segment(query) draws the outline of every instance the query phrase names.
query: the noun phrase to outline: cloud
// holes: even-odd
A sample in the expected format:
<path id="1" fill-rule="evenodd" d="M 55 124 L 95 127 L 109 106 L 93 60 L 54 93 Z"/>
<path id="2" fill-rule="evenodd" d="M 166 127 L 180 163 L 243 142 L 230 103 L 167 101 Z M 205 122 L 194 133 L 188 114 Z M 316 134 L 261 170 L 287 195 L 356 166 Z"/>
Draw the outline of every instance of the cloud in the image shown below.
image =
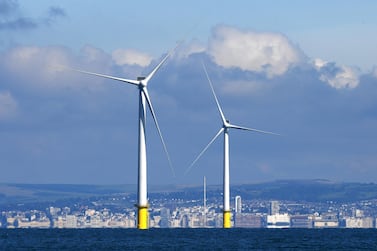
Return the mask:
<path id="1" fill-rule="evenodd" d="M 8 15 L 12 13 L 18 9 L 18 5 L 17 1 L 13 0 L 0 0 L 0 15 L 5 16 L 3 15 Z"/>
<path id="2" fill-rule="evenodd" d="M 54 7 L 50 7 L 49 12 L 49 17 L 53 18 L 60 17 L 65 17 L 66 15 L 65 11 L 63 11 L 65 10 L 59 7 L 53 6 Z"/>
<path id="3" fill-rule="evenodd" d="M 43 17 L 33 18 L 35 17 L 28 17 L 22 16 L 19 6 L 18 1 L 6 0 L 0 0 L 0 30 L 11 30 L 9 31 L 18 30 L 30 30 L 35 29 L 43 25 L 49 25 L 54 22 L 58 18 L 65 17 L 66 15 L 65 11 L 62 8 L 54 6 L 49 8 L 47 16 Z"/>
<path id="4" fill-rule="evenodd" d="M 320 59 L 315 59 L 310 63 L 306 55 L 285 36 L 279 33 L 265 32 L 258 32 L 247 30 L 241 30 L 234 27 L 226 26 L 217 26 L 213 31 L 208 44 L 206 51 L 214 63 L 227 69 L 238 69 L 251 72 L 246 78 L 233 79 L 227 82 L 223 90 L 228 93 L 239 94 L 247 94 L 254 93 L 266 87 L 265 82 L 273 78 L 282 77 L 291 69 L 298 67 L 314 68 L 318 73 L 318 78 L 332 87 L 338 89 L 348 88 L 352 89 L 359 85 L 361 72 L 358 68 L 324 61 Z M 205 51 L 205 47 L 196 42 L 192 42 L 185 48 L 179 50 L 177 58 L 182 59 L 191 55 Z M 240 73 L 236 76 L 243 76 L 242 72 L 236 72 Z"/>
<path id="5" fill-rule="evenodd" d="M 320 80 L 325 82 L 336 89 L 349 88 L 351 89 L 356 87 L 359 85 L 359 81 L 360 71 L 356 68 L 348 66 L 339 66 L 335 63 L 327 62 L 323 60 L 319 59 L 315 59 L 313 63 L 314 67 L 316 68 L 320 75 Z"/>
<path id="6" fill-rule="evenodd" d="M 137 65 L 145 67 L 149 65 L 151 62 L 153 58 L 149 55 L 145 53 L 136 50 L 130 49 L 117 49 L 112 52 L 112 58 L 115 62 L 116 64 L 121 66 L 124 65 Z"/>
<path id="7" fill-rule="evenodd" d="M 20 10 L 18 3 L 18 1 L 14 0 L 0 0 L 0 31 L 3 30 L 24 30 L 33 29 L 37 27 L 38 27 L 38 22 L 35 20 L 29 17 L 24 17 L 19 15 Z"/>
<path id="8" fill-rule="evenodd" d="M 108 65 L 108 61 L 111 60 L 110 56 L 104 51 L 103 50 L 93 46 L 89 45 L 85 45 L 80 51 L 80 56 L 86 64 L 87 63 L 99 63 Z"/>
<path id="9" fill-rule="evenodd" d="M 60 66 L 69 64 L 69 51 L 61 47 L 18 46 L 11 49 L 3 53 L 1 63 L 9 72 L 21 78 L 27 78 L 29 83 L 36 83 L 39 85 L 52 85 L 54 84 L 53 80 L 59 67 Z"/>
<path id="10" fill-rule="evenodd" d="M 210 39 L 208 52 L 216 64 L 228 68 L 233 67 L 237 67 L 243 70 L 257 72 L 262 72 L 271 78 L 285 73 L 289 68 L 302 62 L 305 58 L 304 54 L 295 46 L 290 42 L 288 38 L 281 34 L 264 32 L 244 31 L 233 27 L 225 26 L 219 26 L 214 29 Z"/>
<path id="11" fill-rule="evenodd" d="M 18 105 L 16 101 L 13 97 L 9 91 L 0 91 L 0 120 L 5 120 L 10 118 L 14 116 L 17 110 Z"/>
<path id="12" fill-rule="evenodd" d="M 30 18 L 17 18 L 13 20 L 0 20 L 0 30 L 22 30 L 33 29 L 38 27 L 38 23 L 37 22 Z"/>
<path id="13" fill-rule="evenodd" d="M 9 85 L 33 89 L 56 90 L 68 87 L 77 89 L 84 88 L 88 88 L 95 91 L 105 79 L 99 78 L 93 78 L 91 82 L 85 81 L 77 81 L 78 79 L 88 77 L 67 69 L 72 68 L 113 75 L 120 76 L 126 75 L 126 77 L 131 78 L 140 74 L 142 69 L 149 65 L 152 58 L 142 53 L 132 53 L 136 56 L 131 60 L 130 55 L 121 59 L 122 53 L 114 53 L 111 55 L 100 49 L 86 44 L 78 53 L 73 53 L 70 49 L 60 46 L 15 46 L 1 53 L 0 54 L 0 69 L 10 76 L 12 76 L 13 81 Z M 122 65 L 126 63 L 130 64 L 138 62 L 138 66 Z M 138 55 L 142 56 L 136 57 Z"/>
<path id="14" fill-rule="evenodd" d="M 205 62 L 224 113 L 234 123 L 258 129 L 276 132 L 285 136 L 277 137 L 235 131 L 231 132 L 231 156 L 234 182 L 253 182 L 283 177 L 306 178 L 324 177 L 331 179 L 345 180 L 349 179 L 368 180 L 377 175 L 375 165 L 365 163 L 365 173 L 352 176 L 349 163 L 375 157 L 377 91 L 376 78 L 364 75 L 359 78 L 356 70 L 319 60 L 309 63 L 298 49 L 298 60 L 274 60 L 272 56 L 258 52 L 262 63 L 255 59 L 247 71 L 239 66 L 227 66 L 216 62 L 210 51 L 214 41 L 211 37 L 208 48 L 197 43 L 190 44 L 185 48 L 179 47 L 177 53 L 183 55 L 167 61 L 152 80 L 149 89 L 151 98 L 174 165 L 178 174 L 182 174 L 190 163 L 221 126 L 221 120 L 201 64 L 201 59 Z M 136 50 L 133 58 L 127 58 L 126 48 L 111 53 L 87 44 L 78 52 L 59 46 L 15 46 L 0 53 L 0 74 L 2 78 L 0 96 L 0 108 L 2 120 L 12 118 L 11 114 L 17 115 L 11 126 L 3 121 L 0 126 L 13 132 L 2 138 L 1 152 L 9 153 L 2 156 L 3 165 L 18 168 L 20 174 L 30 170 L 30 162 L 36 163 L 47 180 L 51 179 L 50 174 L 62 168 L 67 171 L 59 177 L 59 182 L 95 183 L 134 183 L 137 175 L 137 116 L 138 109 L 137 88 L 74 72 L 60 70 L 53 66 L 62 65 L 100 73 L 131 78 L 129 68 L 148 72 L 159 59 L 151 60 L 148 54 Z M 149 172 L 152 178 L 151 182 L 170 183 L 167 162 L 149 112 L 147 118 Z M 191 174 L 184 178 L 184 183 L 195 183 L 198 177 L 205 175 L 215 183 L 221 182 L 221 139 L 217 139 Z M 24 142 L 33 142 L 44 141 L 39 160 L 23 147 Z M 236 44 L 241 44 L 250 33 L 234 29 L 241 39 Z M 45 182 L 38 176 L 30 176 L 29 182 Z M 106 175 L 88 176 L 88 172 L 100 173 L 107 170 Z M 350 79 L 357 81 L 357 88 L 351 88 Z M 17 181 L 23 176 L 8 172 Z M 261 66 L 266 61 L 270 62 L 270 68 Z M 291 43 L 283 39 L 283 44 L 288 48 Z M 280 55 L 279 50 L 271 49 L 274 55 Z M 285 36 L 267 33 L 273 38 Z M 339 87 L 348 88 L 346 92 L 339 91 Z M 121 174 L 114 178 L 113 173 Z M 22 155 L 22 159 L 14 157 Z"/>
<path id="15" fill-rule="evenodd" d="M 47 17 L 44 18 L 44 22 L 46 25 L 50 25 L 54 22 L 59 18 L 63 18 L 66 17 L 66 13 L 63 8 L 58 7 L 54 6 L 49 8 Z"/>
<path id="16" fill-rule="evenodd" d="M 43 97 L 46 95 L 58 95 L 69 90 L 74 97 L 89 94 L 95 96 L 106 95 L 107 90 L 118 87 L 119 83 L 107 85 L 103 84 L 107 79 L 85 75 L 70 69 L 77 69 L 123 77 L 134 78 L 140 74 L 144 67 L 138 66 L 120 66 L 113 60 L 111 55 L 100 49 L 86 44 L 78 53 L 61 46 L 14 46 L 0 53 L 0 75 L 2 75 L 2 88 L 11 92 L 17 98 L 20 92 L 26 92 L 37 97 Z M 96 109 L 96 106 L 100 106 L 101 102 L 97 101 L 93 101 L 83 104 L 84 109 Z"/>

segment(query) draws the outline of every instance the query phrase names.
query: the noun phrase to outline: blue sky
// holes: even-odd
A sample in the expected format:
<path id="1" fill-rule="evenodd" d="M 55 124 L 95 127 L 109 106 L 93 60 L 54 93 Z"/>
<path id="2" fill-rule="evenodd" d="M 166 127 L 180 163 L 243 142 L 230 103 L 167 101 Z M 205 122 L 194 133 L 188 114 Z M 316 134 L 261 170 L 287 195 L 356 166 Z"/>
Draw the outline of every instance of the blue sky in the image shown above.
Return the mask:
<path id="1" fill-rule="evenodd" d="M 231 131 L 231 182 L 240 184 L 280 179 L 302 179 L 321 178 L 339 181 L 377 182 L 377 73 L 375 60 L 377 53 L 377 18 L 374 13 L 377 3 L 373 1 L 283 1 L 195 1 L 188 2 L 166 1 L 112 1 L 106 4 L 101 1 L 20 1 L 0 0 L 0 165 L 2 169 L 1 182 L 104 184 L 137 183 L 137 88 L 106 80 L 61 70 L 62 65 L 128 78 L 133 78 L 149 72 L 167 51 L 174 47 L 178 40 L 186 39 L 150 82 L 149 90 L 177 175 L 176 179 L 172 176 L 155 128 L 149 115 L 147 123 L 148 179 L 151 184 L 199 184 L 205 174 L 209 183 L 222 184 L 222 137 L 216 141 L 188 175 L 182 175 L 191 162 L 222 125 L 200 61 L 205 62 L 225 114 L 233 123 L 283 134 L 279 137 L 243 132 Z"/>

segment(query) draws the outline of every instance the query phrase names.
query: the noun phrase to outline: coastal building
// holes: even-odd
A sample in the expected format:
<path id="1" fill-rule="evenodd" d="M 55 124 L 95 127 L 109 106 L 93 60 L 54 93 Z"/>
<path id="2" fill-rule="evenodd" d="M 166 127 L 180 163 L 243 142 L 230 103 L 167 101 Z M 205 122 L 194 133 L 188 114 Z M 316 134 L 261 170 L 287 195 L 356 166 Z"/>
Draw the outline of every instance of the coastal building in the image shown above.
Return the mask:
<path id="1" fill-rule="evenodd" d="M 371 217 L 348 217 L 345 219 L 346 223 L 346 228 L 373 228 L 374 226 L 374 219 Z"/>
<path id="2" fill-rule="evenodd" d="M 276 215 L 280 213 L 280 206 L 278 201 L 271 201 L 270 203 L 270 207 L 269 214 L 272 215 Z"/>
<path id="3" fill-rule="evenodd" d="M 287 214 L 275 214 L 273 215 L 267 215 L 267 228 L 289 228 L 290 226 L 290 216 Z"/>
<path id="4" fill-rule="evenodd" d="M 77 228 L 77 217 L 74 215 L 66 215 L 65 228 Z"/>
<path id="5" fill-rule="evenodd" d="M 261 215 L 257 215 L 248 213 L 237 213 L 235 216 L 234 226 L 238 228 L 260 228 L 264 227 L 264 223 L 263 218 Z"/>
<path id="6" fill-rule="evenodd" d="M 135 228 L 136 226 L 136 217 L 135 213 L 134 213 L 130 215 L 125 217 L 125 219 L 123 219 L 124 223 L 124 227 L 127 228 Z"/>
<path id="7" fill-rule="evenodd" d="M 323 214 L 321 215 L 315 214 L 312 219 L 313 219 L 313 227 L 316 228 L 338 228 L 339 226 L 339 222 L 338 218 L 336 214 Z"/>
<path id="8" fill-rule="evenodd" d="M 192 228 L 197 228 L 202 227 L 202 215 L 198 214 L 193 214 L 195 215 L 191 215 L 189 223 L 189 227 Z"/>
<path id="9" fill-rule="evenodd" d="M 290 222 L 291 228 L 312 228 L 313 226 L 312 218 L 308 215 L 294 215 L 290 216 Z"/>
<path id="10" fill-rule="evenodd" d="M 21 219 L 17 219 L 14 224 L 18 228 L 50 228 L 50 220 L 46 219 L 42 220 L 33 220 L 31 221 L 25 218 Z"/>

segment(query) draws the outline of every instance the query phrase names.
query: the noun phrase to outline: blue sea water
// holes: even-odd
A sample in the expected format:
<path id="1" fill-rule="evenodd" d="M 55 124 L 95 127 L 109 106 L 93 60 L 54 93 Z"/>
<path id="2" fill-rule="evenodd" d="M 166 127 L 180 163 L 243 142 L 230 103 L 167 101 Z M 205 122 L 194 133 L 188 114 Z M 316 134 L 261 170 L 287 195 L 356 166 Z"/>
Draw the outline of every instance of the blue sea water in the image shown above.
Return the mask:
<path id="1" fill-rule="evenodd" d="M 151 229 L 147 230 L 127 229 L 0 229 L 0 250 L 377 250 L 377 229 L 245 229 L 235 228 L 233 229 Z"/>

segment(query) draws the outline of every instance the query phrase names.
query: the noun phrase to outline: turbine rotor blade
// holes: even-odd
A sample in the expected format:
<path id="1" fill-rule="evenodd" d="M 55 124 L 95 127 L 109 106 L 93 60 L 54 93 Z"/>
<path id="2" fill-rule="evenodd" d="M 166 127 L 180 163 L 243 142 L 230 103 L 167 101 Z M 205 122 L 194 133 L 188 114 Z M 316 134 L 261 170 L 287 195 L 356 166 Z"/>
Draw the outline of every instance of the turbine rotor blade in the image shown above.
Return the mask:
<path id="1" fill-rule="evenodd" d="M 97 76 L 105 78 L 119 81 L 124 82 L 135 85 L 139 85 L 139 82 L 135 80 L 126 79 L 112 76 L 108 75 L 102 74 L 86 71 L 75 69 L 71 69 L 73 70 L 77 72 L 78 72 L 91 75 Z"/>
<path id="2" fill-rule="evenodd" d="M 264 134 L 269 134 L 278 136 L 282 136 L 281 135 L 276 133 L 260 130 L 252 128 L 248 128 L 246 127 L 240 126 L 229 124 L 228 128 L 229 127 L 230 128 L 243 130 L 256 132 Z"/>
<path id="3" fill-rule="evenodd" d="M 183 43 L 183 41 L 182 41 L 178 43 L 177 44 L 172 50 L 167 53 L 167 54 L 161 61 L 152 71 L 145 79 L 145 83 L 149 83 L 148 82 L 158 70 L 163 64 L 171 55 L 176 49 L 179 45 Z"/>
<path id="4" fill-rule="evenodd" d="M 218 110 L 219 110 L 221 117 L 222 120 L 224 125 L 227 123 L 225 117 L 218 100 L 213 87 L 212 82 L 209 76 L 206 68 L 203 61 L 202 60 L 202 65 L 204 70 L 212 92 L 216 102 Z"/>
<path id="5" fill-rule="evenodd" d="M 153 118 L 155 124 L 161 141 L 165 152 L 168 160 L 171 171 L 172 171 L 173 177 L 176 177 L 175 173 L 167 148 L 163 137 L 158 123 L 157 118 L 154 111 L 149 95 L 147 90 L 144 86 L 144 88 L 142 88 L 142 96 L 143 94 L 148 104 L 149 109 Z"/>
<path id="6" fill-rule="evenodd" d="M 216 139 L 224 130 L 223 126 L 218 132 L 211 140 L 207 145 L 200 153 L 190 165 L 186 170 L 184 174 L 184 175 L 188 175 L 187 174 L 192 168 L 195 164 L 205 152 Z"/>

